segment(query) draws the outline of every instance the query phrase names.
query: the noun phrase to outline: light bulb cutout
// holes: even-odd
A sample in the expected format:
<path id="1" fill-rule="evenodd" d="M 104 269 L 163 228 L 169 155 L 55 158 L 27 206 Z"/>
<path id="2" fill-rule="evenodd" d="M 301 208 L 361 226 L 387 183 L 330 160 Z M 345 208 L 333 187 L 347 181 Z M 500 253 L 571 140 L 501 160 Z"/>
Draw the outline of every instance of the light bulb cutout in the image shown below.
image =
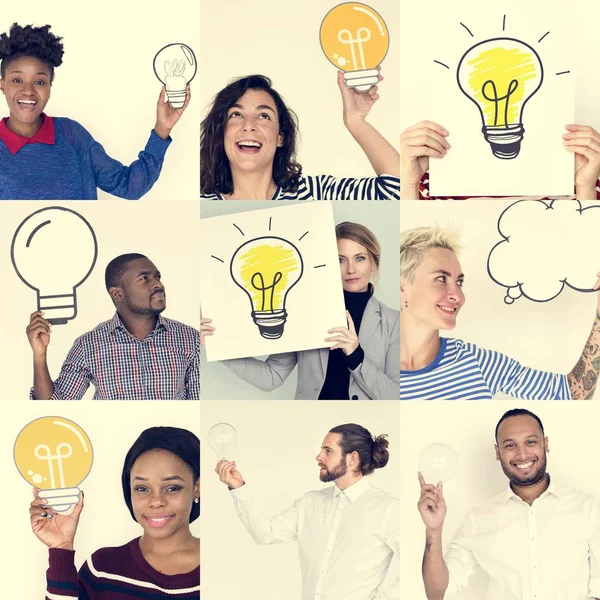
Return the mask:
<path id="1" fill-rule="evenodd" d="M 500 37 L 481 42 L 471 47 L 462 57 L 457 68 L 457 81 L 462 92 L 477 105 L 483 123 L 482 132 L 494 155 L 498 158 L 508 160 L 516 158 L 519 154 L 525 130 L 523 123 L 523 114 L 525 106 L 541 87 L 544 77 L 544 69 L 538 53 L 528 44 L 514 38 Z"/>
<path id="2" fill-rule="evenodd" d="M 157 78 L 165 85 L 166 89 L 167 98 L 173 108 L 177 109 L 183 107 L 186 99 L 186 90 L 187 86 L 193 79 L 197 71 L 197 59 L 192 49 L 188 46 L 182 43 L 173 43 L 164 47 L 154 56 L 153 66 L 154 72 Z"/>
<path id="3" fill-rule="evenodd" d="M 445 482 L 451 479 L 455 475 L 458 465 L 458 455 L 452 447 L 444 443 L 433 443 L 424 448 L 421 453 L 418 462 L 418 467 L 424 478 L 428 484 L 436 485 L 440 482 Z"/>
<path id="4" fill-rule="evenodd" d="M 344 78 L 347 85 L 361 92 L 367 91 L 379 82 L 379 73 L 378 68 L 387 54 L 389 47 L 389 33 L 383 18 L 372 8 L 362 3 L 346 2 L 335 7 L 329 11 L 321 23 L 320 34 L 321 47 L 328 60 L 336 67 L 344 72 Z"/>
<path id="5" fill-rule="evenodd" d="M 241 245 L 233 254 L 230 264 L 230 273 L 234 281 L 247 295 L 252 306 L 251 315 L 254 322 L 257 326 L 261 336 L 267 339 L 277 339 L 282 336 L 287 318 L 286 302 L 288 294 L 301 278 L 303 273 L 303 259 L 297 247 L 283 238 L 272 236 L 266 236 L 253 239 Z"/>
<path id="6" fill-rule="evenodd" d="M 77 290 L 89 277 L 96 263 L 98 251 L 97 240 L 93 228 L 85 218 L 73 210 L 61 207 L 48 207 L 34 212 L 20 224 L 14 234 L 11 246 L 11 260 L 18 277 L 37 294 L 37 311 L 44 311 L 49 322 L 56 325 L 65 324 L 77 316 Z"/>
<path id="7" fill-rule="evenodd" d="M 231 459 L 234 450 L 237 445 L 238 437 L 236 429 L 231 425 L 227 423 L 218 423 L 211 427 L 208 434 L 208 443 L 215 453 L 219 456 L 220 460 L 224 460 Z"/>
<path id="8" fill-rule="evenodd" d="M 93 449 L 89 438 L 79 425 L 62 417 L 50 416 L 36 419 L 24 427 L 17 437 L 14 446 L 14 460 L 19 473 L 29 484 L 40 489 L 40 496 L 48 499 L 47 506 L 58 512 L 66 512 L 78 502 L 80 490 L 78 487 L 90 472 L 93 461 Z"/>

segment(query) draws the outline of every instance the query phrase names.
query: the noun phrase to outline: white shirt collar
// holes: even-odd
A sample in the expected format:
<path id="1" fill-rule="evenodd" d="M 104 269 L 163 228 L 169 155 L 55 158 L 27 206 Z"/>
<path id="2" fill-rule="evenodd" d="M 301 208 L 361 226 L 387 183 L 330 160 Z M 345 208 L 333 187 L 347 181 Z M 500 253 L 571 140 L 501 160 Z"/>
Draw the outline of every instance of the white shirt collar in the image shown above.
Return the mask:
<path id="1" fill-rule="evenodd" d="M 351 502 L 355 502 L 370 486 L 367 476 L 362 476 L 359 480 L 344 490 L 343 491 L 348 498 Z M 333 499 L 337 498 L 342 491 L 337 485 L 333 485 Z"/>
<path id="2" fill-rule="evenodd" d="M 547 496 L 551 495 L 555 497 L 560 501 L 564 496 L 565 490 L 555 483 L 552 479 L 548 473 L 549 480 L 549 484 L 547 488 L 539 497 L 540 500 Z M 521 501 L 523 500 L 512 490 L 509 482 L 504 493 L 501 498 L 501 502 L 504 503 L 508 502 L 512 497 Z"/>

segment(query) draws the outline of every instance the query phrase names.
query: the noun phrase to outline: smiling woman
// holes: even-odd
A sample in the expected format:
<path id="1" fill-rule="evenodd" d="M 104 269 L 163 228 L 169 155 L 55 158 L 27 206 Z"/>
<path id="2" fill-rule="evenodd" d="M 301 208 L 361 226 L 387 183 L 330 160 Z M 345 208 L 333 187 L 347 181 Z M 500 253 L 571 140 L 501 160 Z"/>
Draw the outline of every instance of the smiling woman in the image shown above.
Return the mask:
<path id="1" fill-rule="evenodd" d="M 461 400 L 490 399 L 497 393 L 505 393 L 517 398 L 563 400 L 591 398 L 594 394 L 600 363 L 589 349 L 598 347 L 600 340 L 600 298 L 593 327 L 580 359 L 568 375 L 546 372 L 523 366 L 519 362 L 496 351 L 484 349 L 459 339 L 440 337 L 440 330 L 450 330 L 455 327 L 458 315 L 465 302 L 464 277 L 457 255 L 459 248 L 457 234 L 452 231 L 431 227 L 422 227 L 401 232 L 400 261 L 401 292 L 400 363 L 400 400 L 430 399 Z M 595 289 L 600 289 L 600 280 L 595 284 Z"/>
<path id="2" fill-rule="evenodd" d="M 298 120 L 295 113 L 288 107 L 279 93 L 272 87 L 270 78 L 260 75 L 252 75 L 234 80 L 217 94 L 201 127 L 200 164 L 201 197 L 216 200 L 269 200 L 346 199 L 371 199 L 375 200 L 399 198 L 399 154 L 365 118 L 379 97 L 376 86 L 363 93 L 347 87 L 340 71 L 338 75 L 338 85 L 342 98 L 345 125 L 365 153 L 377 177 L 360 179 L 344 178 L 338 180 L 330 175 L 309 176 L 302 174 L 302 168 L 296 157 L 298 130 Z"/>
<path id="3" fill-rule="evenodd" d="M 49 549 L 49 567 L 47 573 L 47 598 L 85 598 L 89 600 L 124 600 L 128 598 L 169 597 L 184 600 L 197 600 L 200 596 L 199 540 L 192 535 L 189 524 L 199 517 L 199 495 L 200 446 L 198 438 L 190 431 L 173 427 L 154 427 L 143 431 L 126 456 L 122 473 L 122 483 L 124 498 L 132 517 L 143 529 L 143 535 L 120 547 L 102 548 L 94 552 L 77 573 L 74 561 L 74 540 L 83 506 L 83 493 L 69 516 L 57 513 L 46 506 L 44 498 L 38 496 L 40 490 L 34 488 L 34 500 L 31 504 L 30 513 L 33 532 Z"/>
<path id="4" fill-rule="evenodd" d="M 161 91 L 157 107 L 157 120 L 145 148 L 131 165 L 125 166 L 108 156 L 101 145 L 78 123 L 70 119 L 48 116 L 44 111 L 51 95 L 55 68 L 61 65 L 64 51 L 61 39 L 50 32 L 50 26 L 34 27 L 30 25 L 24 27 L 14 23 L 9 33 L 0 35 L 0 89 L 5 96 L 10 114 L 0 122 L 0 199 L 97 199 L 97 188 L 121 198 L 138 199 L 150 190 L 159 177 L 166 151 L 171 141 L 170 132 L 181 116 L 189 101 L 189 93 L 182 109 L 173 109 L 169 103 L 164 101 L 165 89 Z"/>

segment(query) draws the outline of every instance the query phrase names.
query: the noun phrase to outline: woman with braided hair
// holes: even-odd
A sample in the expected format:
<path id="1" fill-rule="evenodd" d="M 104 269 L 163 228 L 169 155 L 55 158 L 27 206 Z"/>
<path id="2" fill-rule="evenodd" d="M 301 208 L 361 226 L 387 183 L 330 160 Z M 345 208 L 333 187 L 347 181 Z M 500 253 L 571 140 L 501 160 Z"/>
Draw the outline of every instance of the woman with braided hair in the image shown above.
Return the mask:
<path id="1" fill-rule="evenodd" d="M 189 88 L 184 106 L 180 109 L 173 109 L 165 99 L 165 87 L 161 91 L 157 106 L 157 119 L 146 146 L 131 165 L 126 166 L 108 156 L 101 144 L 97 142 L 83 126 L 68 118 L 47 116 L 44 111 L 50 98 L 55 68 L 62 64 L 64 53 L 62 39 L 50 32 L 50 24 L 39 27 L 14 23 L 8 33 L 0 34 L 0 89 L 4 95 L 9 109 L 9 116 L 0 121 L 0 199 L 97 199 L 97 188 L 118 197 L 129 199 L 138 199 L 148 192 L 159 177 L 166 151 L 171 142 L 170 132 L 180 118 L 190 100 Z"/>

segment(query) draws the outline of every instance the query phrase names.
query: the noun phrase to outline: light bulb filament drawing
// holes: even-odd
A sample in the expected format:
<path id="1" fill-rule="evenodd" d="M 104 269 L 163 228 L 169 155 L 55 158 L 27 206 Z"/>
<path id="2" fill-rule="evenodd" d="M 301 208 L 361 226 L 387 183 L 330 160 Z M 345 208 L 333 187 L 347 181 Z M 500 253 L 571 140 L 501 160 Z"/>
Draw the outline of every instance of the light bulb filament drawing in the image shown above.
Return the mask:
<path id="1" fill-rule="evenodd" d="M 516 91 L 519 85 L 517 80 L 514 79 L 510 81 L 507 92 L 504 96 L 498 96 L 497 86 L 493 80 L 489 80 L 484 83 L 482 87 L 482 94 L 484 98 L 493 104 L 494 112 L 493 122 L 495 127 L 499 125 L 499 114 L 501 101 L 505 101 L 503 115 L 503 122 L 506 126 L 508 122 L 509 116 L 509 102 L 510 98 Z M 487 90 L 491 88 L 489 95 Z"/>
<path id="2" fill-rule="evenodd" d="M 262 293 L 262 300 L 260 304 L 262 312 L 266 310 L 274 311 L 274 300 L 273 302 L 275 288 L 282 279 L 284 275 L 279 271 L 274 274 L 272 283 L 269 286 L 265 285 L 263 274 L 258 272 L 253 275 L 251 281 L 254 288 Z"/>
<path id="3" fill-rule="evenodd" d="M 67 443 L 63 442 L 58 444 L 55 450 L 55 454 L 53 454 L 49 446 L 45 444 L 41 444 L 35 447 L 34 452 L 35 457 L 43 461 L 48 463 L 48 469 L 51 487 L 56 488 L 58 479 L 58 487 L 65 488 L 65 481 L 63 464 L 63 460 L 72 456 L 73 452 L 72 446 Z M 63 449 L 67 452 L 62 453 Z"/>
<path id="4" fill-rule="evenodd" d="M 363 45 L 371 39 L 371 31 L 365 27 L 361 27 L 357 30 L 355 39 L 352 37 L 352 33 L 347 29 L 340 30 L 338 34 L 338 40 L 345 45 L 350 45 L 353 67 L 354 65 L 354 70 L 362 69 L 366 69 L 366 66 Z M 357 48 L 360 59 L 360 63 L 357 57 Z"/>

